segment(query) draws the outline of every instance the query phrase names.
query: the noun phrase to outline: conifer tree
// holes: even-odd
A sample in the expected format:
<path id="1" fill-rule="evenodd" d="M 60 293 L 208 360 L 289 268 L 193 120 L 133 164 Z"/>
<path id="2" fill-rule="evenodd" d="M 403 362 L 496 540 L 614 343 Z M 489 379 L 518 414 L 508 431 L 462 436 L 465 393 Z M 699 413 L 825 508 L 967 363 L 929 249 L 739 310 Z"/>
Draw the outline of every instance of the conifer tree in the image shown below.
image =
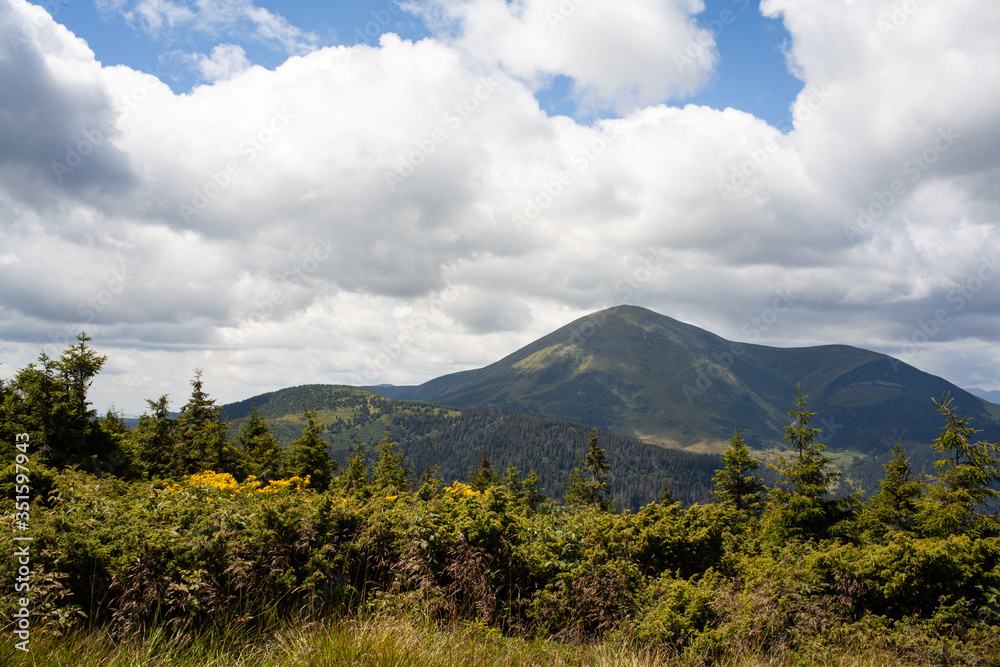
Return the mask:
<path id="1" fill-rule="evenodd" d="M 57 469 L 75 465 L 91 472 L 101 472 L 114 442 L 104 437 L 97 424 L 97 412 L 90 408 L 87 393 L 95 377 L 108 359 L 87 345 L 92 340 L 84 331 L 76 336 L 77 343 L 67 348 L 56 361 L 43 352 L 38 359 L 38 366 L 32 363 L 17 373 L 13 381 L 7 388 L 7 395 L 4 399 L 6 419 L 16 421 L 23 432 L 28 432 L 42 459 Z"/>
<path id="2" fill-rule="evenodd" d="M 307 422 L 302 434 L 291 446 L 289 450 L 287 470 L 289 474 L 301 477 L 310 476 L 310 487 L 324 491 L 330 486 L 335 466 L 328 453 L 328 445 L 322 438 L 323 429 L 315 410 L 307 409 L 303 412 Z"/>
<path id="3" fill-rule="evenodd" d="M 439 495 L 443 487 L 443 482 L 440 474 L 440 470 L 439 466 L 435 464 L 434 466 L 426 465 L 419 483 L 418 497 L 422 500 L 427 501 Z"/>
<path id="4" fill-rule="evenodd" d="M 392 488 L 396 491 L 405 491 L 408 487 L 407 479 L 410 471 L 406 468 L 404 455 L 397 448 L 397 443 L 390 441 L 388 432 L 386 432 L 383 440 L 378 446 L 380 456 L 374 472 L 374 486 L 376 490 L 381 491 Z"/>
<path id="5" fill-rule="evenodd" d="M 244 453 L 248 472 L 263 481 L 269 481 L 280 476 L 284 457 L 284 451 L 270 429 L 267 419 L 253 406 L 242 426 L 237 438 L 237 443 L 242 449 Z"/>
<path id="6" fill-rule="evenodd" d="M 55 366 L 60 375 L 69 405 L 69 412 L 71 419 L 71 428 L 79 432 L 85 432 L 87 425 L 96 418 L 96 414 L 89 409 L 90 403 L 87 399 L 87 392 L 99 372 L 107 361 L 107 357 L 98 353 L 86 344 L 92 340 L 84 331 L 76 336 L 77 343 L 66 349 Z"/>
<path id="7" fill-rule="evenodd" d="M 605 510 L 611 510 L 611 503 L 607 473 L 609 466 L 604 450 L 597 446 L 598 437 L 597 428 L 593 428 L 588 438 L 588 451 L 585 458 L 587 466 L 587 473 L 577 467 L 572 471 L 570 477 L 570 482 L 565 495 L 566 502 L 573 504 L 594 504 Z"/>
<path id="8" fill-rule="evenodd" d="M 859 521 L 862 529 L 870 536 L 881 536 L 892 532 L 913 530 L 918 509 L 917 501 L 922 493 L 923 487 L 921 483 L 912 479 L 910 465 L 900 444 L 896 443 L 891 450 L 892 458 L 884 464 L 885 474 L 880 484 L 880 488 L 868 501 L 860 512 Z"/>
<path id="9" fill-rule="evenodd" d="M 514 498 L 534 511 L 545 498 L 538 490 L 539 479 L 537 473 L 533 470 L 523 480 L 519 480 L 521 473 L 514 465 L 508 465 L 502 482 L 511 492 Z"/>
<path id="10" fill-rule="evenodd" d="M 934 464 L 938 472 L 937 483 L 930 487 L 928 501 L 936 505 L 924 503 L 923 522 L 930 532 L 940 534 L 963 532 L 975 535 L 1000 533 L 1000 525 L 995 516 L 989 516 L 982 512 L 988 502 L 1000 495 L 996 487 L 1000 482 L 1000 463 L 997 458 L 1000 447 L 996 444 L 974 439 L 978 430 L 972 427 L 968 416 L 959 417 L 950 394 L 945 393 L 940 401 L 932 401 L 935 410 L 946 418 L 940 434 L 931 445 L 934 450 L 946 456 Z"/>
<path id="11" fill-rule="evenodd" d="M 722 459 L 724 467 L 717 472 L 713 479 L 715 485 L 714 494 L 721 503 L 729 505 L 739 511 L 748 511 L 755 514 L 760 513 L 763 503 L 761 494 L 765 489 L 763 480 L 750 474 L 759 468 L 759 462 L 750 456 L 749 449 L 740 434 L 739 430 L 735 429 L 729 445 Z"/>
<path id="12" fill-rule="evenodd" d="M 222 411 L 204 390 L 201 369 L 195 369 L 195 378 L 191 381 L 192 392 L 188 401 L 182 408 L 176 420 L 177 434 L 181 441 L 181 447 L 179 467 L 183 474 L 191 474 L 207 470 L 238 474 L 241 467 L 241 455 L 227 440 L 228 425 L 225 420 Z"/>
<path id="13" fill-rule="evenodd" d="M 355 443 L 354 455 L 348 461 L 347 467 L 339 480 L 341 488 L 347 493 L 352 493 L 358 495 L 367 496 L 370 491 L 369 473 L 366 464 L 365 444 L 359 440 Z"/>
<path id="14" fill-rule="evenodd" d="M 470 477 L 470 486 L 481 493 L 498 482 L 497 476 L 493 470 L 490 460 L 484 447 L 477 468 Z"/>
<path id="15" fill-rule="evenodd" d="M 787 412 L 793 419 L 792 424 L 784 427 L 786 440 L 796 449 L 797 455 L 780 462 L 775 468 L 785 477 L 771 492 L 771 518 L 773 525 L 781 535 L 811 539 L 825 537 L 830 527 L 839 517 L 837 513 L 846 506 L 846 499 L 837 500 L 825 497 L 829 494 L 832 483 L 840 477 L 841 473 L 828 470 L 832 458 L 825 455 L 825 445 L 813 442 L 821 429 L 807 427 L 810 420 L 816 413 L 806 410 L 806 397 L 799 391 L 795 398 L 796 408 Z"/>
<path id="16" fill-rule="evenodd" d="M 665 477 L 662 489 L 658 499 L 658 502 L 662 505 L 672 505 L 674 502 L 672 489 L 670 485 L 670 481 L 669 477 Z"/>
<path id="17" fill-rule="evenodd" d="M 181 443 L 176 431 L 176 422 L 170 418 L 169 399 L 167 395 L 163 395 L 155 401 L 146 398 L 148 412 L 141 416 L 137 425 L 128 436 L 131 448 L 137 455 L 139 466 L 151 477 L 171 477 L 186 474 L 182 469 Z"/>

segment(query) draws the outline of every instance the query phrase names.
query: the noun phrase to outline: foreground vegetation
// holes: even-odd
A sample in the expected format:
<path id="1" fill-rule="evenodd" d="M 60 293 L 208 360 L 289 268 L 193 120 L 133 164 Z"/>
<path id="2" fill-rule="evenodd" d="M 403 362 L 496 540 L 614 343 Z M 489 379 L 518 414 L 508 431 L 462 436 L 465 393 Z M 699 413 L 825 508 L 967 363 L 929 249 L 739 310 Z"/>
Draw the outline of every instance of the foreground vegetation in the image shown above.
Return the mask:
<path id="1" fill-rule="evenodd" d="M 998 446 L 981 441 L 946 396 L 934 404 L 943 425 L 932 447 L 939 458 L 934 476 L 913 477 L 903 448 L 896 447 L 878 493 L 866 500 L 829 494 L 837 480 L 802 395 L 797 398 L 785 436 L 793 453 L 777 465 L 778 483 L 767 489 L 737 431 L 715 478 L 715 502 L 682 507 L 665 486 L 660 500 L 634 512 L 614 512 L 608 490 L 607 460 L 594 432 L 563 500 L 539 495 L 536 477 L 511 469 L 499 475 L 484 454 L 467 483 L 444 484 L 430 469 L 415 483 L 396 444 L 384 438 L 375 467 L 367 466 L 362 443 L 342 471 L 333 468 L 312 417 L 286 458 L 259 417 L 231 443 L 196 378 L 193 399 L 177 419 L 146 417 L 135 430 L 112 428 L 87 409 L 84 374 L 68 372 L 89 358 L 93 376 L 104 362 L 83 341 L 47 369 L 27 369 L 2 390 L 0 427 L 11 450 L 18 432 L 31 435 L 30 481 L 11 464 L 0 477 L 5 498 L 12 498 L 30 484 L 32 654 L 13 649 L 15 558 L 0 561 L 3 664 L 304 664 L 630 664 L 914 664 L 1000 665 L 1000 527 L 995 513 Z M 15 514 L 10 512 L 0 548 L 14 554 Z M 113 471 L 99 467 L 109 450 L 118 457 Z"/>
<path id="2" fill-rule="evenodd" d="M 162 627 L 145 635 L 119 640 L 102 631 L 76 632 L 68 636 L 42 639 L 34 648 L 33 663 L 37 667 L 131 667 L 304 667 L 345 665 L 411 667 L 489 667 L 493 665 L 563 667 L 684 667 L 701 662 L 614 642 L 580 645 L 508 637 L 475 624 L 462 624 L 441 628 L 427 623 L 395 618 L 370 618 L 365 620 L 331 621 L 310 624 L 286 623 L 267 635 L 248 635 L 213 629 L 194 635 L 168 634 Z M 863 649 L 856 653 L 811 657 L 808 664 L 826 667 L 883 667 L 900 663 L 899 655 L 873 649 Z M 723 667 L 793 667 L 804 662 L 793 654 L 769 656 L 733 653 L 713 664 Z M 0 650 L 0 662 L 13 665 L 28 663 L 28 657 L 4 646 Z"/>

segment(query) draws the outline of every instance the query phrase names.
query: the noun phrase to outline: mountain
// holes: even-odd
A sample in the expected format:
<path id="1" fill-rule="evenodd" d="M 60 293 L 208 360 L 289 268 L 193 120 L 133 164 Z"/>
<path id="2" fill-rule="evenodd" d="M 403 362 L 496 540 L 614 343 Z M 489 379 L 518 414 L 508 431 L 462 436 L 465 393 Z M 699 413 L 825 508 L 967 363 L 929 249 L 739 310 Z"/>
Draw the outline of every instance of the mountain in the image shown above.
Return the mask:
<path id="1" fill-rule="evenodd" d="M 987 390 L 979 388 L 967 388 L 966 391 L 983 399 L 988 402 L 995 404 L 1000 404 L 1000 390 Z"/>
<path id="2" fill-rule="evenodd" d="M 458 407 L 489 407 L 532 416 L 584 424 L 648 442 L 695 452 L 722 452 L 735 426 L 740 428 L 751 445 L 759 449 L 781 448 L 783 431 L 798 388 L 808 397 L 808 409 L 817 413 L 812 425 L 822 428 L 820 440 L 833 450 L 881 454 L 895 443 L 928 445 L 937 435 L 943 420 L 932 410 L 931 400 L 950 392 L 960 413 L 969 415 L 986 440 L 1000 441 L 1000 408 L 944 380 L 886 355 L 845 345 L 779 348 L 729 341 L 707 331 L 640 307 L 618 306 L 581 318 L 485 367 L 444 376 L 415 387 L 370 387 L 374 391 L 400 399 L 420 400 Z"/>
<path id="3" fill-rule="evenodd" d="M 550 497 L 562 497 L 571 469 L 584 464 L 589 426 L 536 418 L 492 408 L 455 409 L 416 401 L 398 401 L 355 387 L 332 385 L 308 385 L 277 390 L 222 407 L 234 434 L 254 406 L 269 420 L 271 430 L 285 447 L 301 435 L 305 423 L 304 408 L 315 409 L 322 421 L 332 457 L 343 465 L 358 440 L 367 444 L 369 470 L 377 460 L 376 444 L 386 436 L 399 443 L 415 482 L 427 466 L 437 466 L 446 484 L 456 480 L 468 480 L 485 450 L 500 477 L 509 464 L 522 471 L 522 477 L 532 471 L 538 473 L 540 490 Z M 611 494 L 620 508 L 636 509 L 658 498 L 667 478 L 676 500 L 686 503 L 709 502 L 713 476 L 720 463 L 718 457 L 671 450 L 620 435 L 602 432 L 598 441 L 608 454 Z"/>

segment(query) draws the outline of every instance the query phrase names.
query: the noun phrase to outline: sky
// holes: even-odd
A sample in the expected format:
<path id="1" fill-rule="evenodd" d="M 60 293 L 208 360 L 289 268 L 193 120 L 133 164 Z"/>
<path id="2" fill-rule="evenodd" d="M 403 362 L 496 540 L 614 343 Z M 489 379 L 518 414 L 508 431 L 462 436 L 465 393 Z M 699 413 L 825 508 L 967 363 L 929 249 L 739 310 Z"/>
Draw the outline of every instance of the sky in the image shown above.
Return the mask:
<path id="1" fill-rule="evenodd" d="M 180 408 L 200 367 L 208 394 L 222 403 L 304 383 L 417 384 L 452 371 L 481 367 L 582 316 L 617 304 L 637 304 L 738 341 L 780 346 L 847 344 L 883 352 L 965 387 L 1000 388 L 1000 6 L 993 0 L 763 0 L 455 0 L 267 3 L 250 0 L 0 0 L 0 377 L 7 378 L 45 352 L 55 357 L 83 330 L 108 360 L 90 391 L 94 407 L 138 414 L 164 393 Z"/>

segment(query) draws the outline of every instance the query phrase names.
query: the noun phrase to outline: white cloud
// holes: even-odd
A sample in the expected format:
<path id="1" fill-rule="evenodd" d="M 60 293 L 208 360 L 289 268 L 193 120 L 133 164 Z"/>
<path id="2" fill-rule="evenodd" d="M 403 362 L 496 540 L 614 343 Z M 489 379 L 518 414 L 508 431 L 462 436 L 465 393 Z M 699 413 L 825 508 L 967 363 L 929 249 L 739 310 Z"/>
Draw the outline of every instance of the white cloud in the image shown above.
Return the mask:
<path id="1" fill-rule="evenodd" d="M 702 0 L 672 0 L 664 3 L 645 0 L 622 0 L 613 3 L 594 0 L 520 0 L 508 3 L 504 0 L 434 0 L 424 3 L 409 3 L 406 7 L 421 17 L 454 47 L 489 66 L 495 63 L 535 88 L 544 87 L 551 76 L 561 74 L 574 78 L 576 96 L 589 107 L 612 107 L 626 112 L 636 105 L 649 104 L 691 94 L 706 80 L 717 60 L 713 33 L 697 26 L 693 15 L 705 9 Z"/>
<path id="2" fill-rule="evenodd" d="M 210 56 L 202 54 L 194 54 L 193 59 L 203 79 L 210 82 L 227 80 L 249 68 L 251 64 L 243 48 L 237 45 L 229 44 L 221 44 L 214 47 Z"/>
<path id="3" fill-rule="evenodd" d="M 45 344 L 51 353 L 83 327 L 114 362 L 95 387 L 97 400 L 140 411 L 143 399 L 168 391 L 179 401 L 187 392 L 191 368 L 203 366 L 216 395 L 229 401 L 299 382 L 413 382 L 492 361 L 590 310 L 620 302 L 639 303 L 735 339 L 781 344 L 848 343 L 903 354 L 950 379 L 994 387 L 981 373 L 994 365 L 1000 278 L 983 279 L 1000 250 L 1000 151 L 996 151 L 1000 53 L 977 42 L 1000 27 L 993 5 L 927 6 L 885 39 L 877 23 L 893 4 L 846 8 L 830 3 L 764 3 L 783 18 L 793 37 L 790 54 L 806 85 L 795 106 L 795 129 L 786 135 L 741 110 L 651 105 L 590 126 L 540 111 L 533 89 L 546 73 L 567 72 L 607 101 L 658 99 L 682 89 L 684 80 L 660 66 L 671 51 L 648 45 L 642 33 L 599 71 L 582 68 L 585 39 L 600 40 L 589 4 L 581 4 L 548 45 L 530 44 L 523 62 L 513 56 L 513 36 L 548 29 L 543 5 L 439 4 L 457 34 L 413 43 L 386 34 L 378 46 L 324 48 L 290 60 L 272 71 L 249 66 L 238 46 L 217 49 L 202 61 L 211 83 L 179 96 L 153 77 L 124 67 L 101 67 L 84 43 L 21 0 L 0 0 L 0 38 L 31 35 L 0 55 L 0 333 L 6 372 L 30 361 Z M 462 17 L 475 7 L 500 21 L 495 44 L 468 59 L 481 28 Z M 687 35 L 691 4 L 647 20 L 655 33 Z M 752 324 L 781 293 L 792 291 L 794 306 L 765 328 Z M 931 341 L 914 345 L 914 333 L 942 308 L 949 319 Z M 58 180 L 51 162 L 65 160 L 68 147 L 90 152 L 72 172 Z M 628 32 L 629 13 L 604 17 L 611 42 Z M 79 146 L 103 120 L 111 124 L 91 148 Z"/>

